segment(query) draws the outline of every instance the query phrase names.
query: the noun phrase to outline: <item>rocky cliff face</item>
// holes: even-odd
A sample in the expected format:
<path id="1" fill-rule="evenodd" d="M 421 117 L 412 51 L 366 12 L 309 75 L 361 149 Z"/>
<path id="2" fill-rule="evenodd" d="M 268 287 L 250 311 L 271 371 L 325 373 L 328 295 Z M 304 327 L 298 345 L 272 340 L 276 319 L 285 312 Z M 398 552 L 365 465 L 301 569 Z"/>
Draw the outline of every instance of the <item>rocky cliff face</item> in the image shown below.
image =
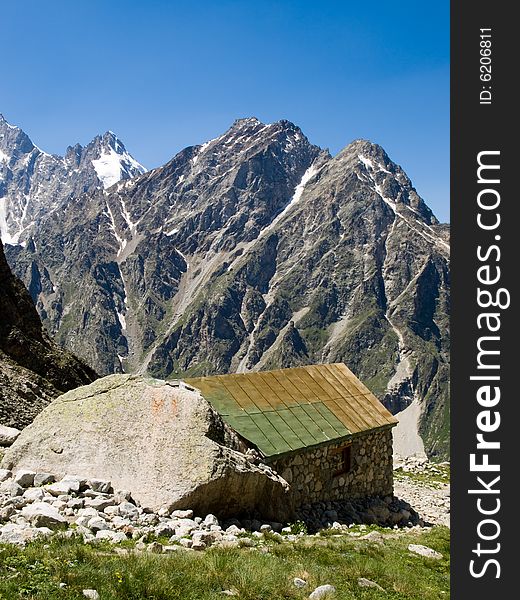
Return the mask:
<path id="1" fill-rule="evenodd" d="M 24 286 L 11 272 L 5 259 L 2 245 L 0 242 L 0 423 L 9 426 L 24 427 L 54 398 L 63 392 L 93 381 L 96 376 L 95 372 L 68 352 L 61 349 L 52 342 L 44 330 L 31 298 Z"/>
<path id="2" fill-rule="evenodd" d="M 59 341 L 103 373 L 147 371 L 162 378 L 186 372 L 190 375 L 294 366 L 307 363 L 344 361 L 396 413 L 414 402 L 421 406 L 420 427 L 429 455 L 445 455 L 448 441 L 449 263 L 449 228 L 439 224 L 402 169 L 392 162 L 381 147 L 358 139 L 334 157 L 309 142 L 299 128 L 285 120 L 267 126 L 252 118 L 237 120 L 225 134 L 201 146 L 188 147 L 160 168 L 106 189 L 100 188 L 69 199 L 54 218 L 44 217 L 20 235 L 19 244 L 9 246 L 9 259 L 29 288 L 45 323 Z"/>

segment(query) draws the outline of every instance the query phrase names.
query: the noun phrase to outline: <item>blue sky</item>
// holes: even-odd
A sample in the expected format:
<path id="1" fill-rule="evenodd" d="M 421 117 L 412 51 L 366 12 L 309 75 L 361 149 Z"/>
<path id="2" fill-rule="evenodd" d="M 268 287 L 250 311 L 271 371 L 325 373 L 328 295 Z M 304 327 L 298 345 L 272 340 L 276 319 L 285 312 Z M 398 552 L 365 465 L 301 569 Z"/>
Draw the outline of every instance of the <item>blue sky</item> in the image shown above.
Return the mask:
<path id="1" fill-rule="evenodd" d="M 0 16 L 0 55 L 3 59 L 0 86 L 0 110 L 9 121 L 22 127 L 39 147 L 62 155 L 69 144 L 84 143 L 108 129 L 115 131 L 135 157 L 149 168 L 163 164 L 182 148 L 218 136 L 238 117 L 255 116 L 268 123 L 285 117 L 300 126 L 311 141 L 335 153 L 355 138 L 365 138 L 381 144 L 392 158 L 406 170 L 418 190 L 442 222 L 449 219 L 449 1 L 443 0 L 428 3 L 412 2 L 291 1 L 211 1 L 120 0 L 83 2 L 27 0 L 2 4 Z"/>

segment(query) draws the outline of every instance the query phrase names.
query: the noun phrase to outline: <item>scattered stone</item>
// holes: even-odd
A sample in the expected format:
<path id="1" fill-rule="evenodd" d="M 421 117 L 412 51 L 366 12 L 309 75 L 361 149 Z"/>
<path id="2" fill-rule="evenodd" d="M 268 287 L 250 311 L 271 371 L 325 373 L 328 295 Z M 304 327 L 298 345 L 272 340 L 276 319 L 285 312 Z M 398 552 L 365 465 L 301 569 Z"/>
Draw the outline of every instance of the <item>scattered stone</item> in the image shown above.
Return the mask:
<path id="1" fill-rule="evenodd" d="M 34 484 L 33 482 L 34 487 L 40 487 L 45 485 L 50 484 L 55 482 L 55 476 L 49 473 L 36 473 L 34 477 Z"/>
<path id="2" fill-rule="evenodd" d="M 0 425 L 0 446 L 11 446 L 16 440 L 21 432 L 21 431 L 13 427 L 3 426 L 5 425 Z"/>
<path id="3" fill-rule="evenodd" d="M 139 515 L 139 511 L 138 507 L 133 504 L 126 501 L 119 504 L 119 512 L 121 516 L 126 516 L 130 518 L 134 518 Z"/>
<path id="4" fill-rule="evenodd" d="M 212 514 L 208 514 L 205 518 L 203 522 L 203 524 L 209 527 L 214 526 L 218 526 L 219 522 L 216 516 Z"/>
<path id="5" fill-rule="evenodd" d="M 111 528 L 110 524 L 99 516 L 95 516 L 88 520 L 87 526 L 88 528 L 95 533 L 99 531 L 106 530 L 110 530 Z"/>
<path id="6" fill-rule="evenodd" d="M 450 470 L 441 471 L 439 467 L 447 467 L 449 463 L 438 464 L 430 462 L 423 456 L 414 456 L 404 457 L 394 456 L 394 493 L 398 496 L 407 500 L 421 516 L 423 523 L 450 527 L 450 485 L 434 476 L 441 474 L 448 475 Z M 414 477 L 421 474 L 420 478 Z M 403 508 L 409 510 L 409 506 Z"/>
<path id="7" fill-rule="evenodd" d="M 3 493 L 11 497 L 22 496 L 24 489 L 19 484 L 15 482 L 11 479 L 8 479 L 0 484 L 0 493 Z"/>
<path id="8" fill-rule="evenodd" d="M 0 509 L 0 523 L 9 520 L 9 519 L 16 511 L 15 507 L 12 505 L 7 505 Z"/>
<path id="9" fill-rule="evenodd" d="M 114 505 L 114 499 L 109 497 L 96 497 L 94 498 L 86 498 L 84 501 L 84 506 L 93 508 L 99 511 L 103 511 L 108 507 Z"/>
<path id="10" fill-rule="evenodd" d="M 88 482 L 89 487 L 94 491 L 97 492 L 108 494 L 112 491 L 112 485 L 110 481 L 98 479 L 90 479 Z"/>
<path id="11" fill-rule="evenodd" d="M 28 470 L 20 470 L 13 476 L 13 481 L 22 487 L 27 488 L 33 486 L 34 482 L 35 472 Z"/>
<path id="12" fill-rule="evenodd" d="M 82 592 L 84 597 L 89 599 L 92 600 L 100 600 L 100 596 L 96 589 L 83 589 Z"/>
<path id="13" fill-rule="evenodd" d="M 335 587 L 329 584 L 325 584 L 327 585 L 322 585 L 316 588 L 309 596 L 309 600 L 318 600 L 322 598 L 326 598 L 334 594 L 336 591 Z"/>
<path id="14" fill-rule="evenodd" d="M 307 586 L 309 584 L 305 580 L 298 577 L 295 577 L 293 580 L 293 584 L 298 588 L 302 588 Z"/>
<path id="15" fill-rule="evenodd" d="M 358 585 L 361 587 L 373 588 L 377 589 L 381 591 L 386 591 L 380 585 L 373 581 L 366 578 L 361 577 L 359 578 L 358 579 Z"/>
<path id="16" fill-rule="evenodd" d="M 127 540 L 125 533 L 116 531 L 109 530 L 103 529 L 105 530 L 98 530 L 96 533 L 96 539 L 105 539 L 113 543 L 119 543 Z"/>
<path id="17" fill-rule="evenodd" d="M 201 551 L 206 549 L 207 545 L 203 541 L 199 540 L 192 540 L 192 543 L 191 548 L 194 550 Z"/>
<path id="18" fill-rule="evenodd" d="M 80 488 L 80 482 L 76 480 L 67 480 L 63 479 L 46 487 L 47 491 L 54 496 L 57 497 L 61 495 L 68 495 L 72 492 L 79 492 Z"/>
<path id="19" fill-rule="evenodd" d="M 16 523 L 9 523 L 0 528 L 0 543 L 7 543 L 21 546 L 25 546 L 26 543 L 37 538 L 41 533 L 39 529 Z"/>
<path id="20" fill-rule="evenodd" d="M 235 525 L 231 525 L 225 530 L 227 534 L 238 535 L 236 534 L 242 533 L 242 529 L 238 527 Z"/>
<path id="21" fill-rule="evenodd" d="M 5 481 L 11 478 L 12 474 L 12 473 L 10 470 L 6 469 L 0 469 L 0 483 Z"/>
<path id="22" fill-rule="evenodd" d="M 155 554 L 159 554 L 163 553 L 163 545 L 158 542 L 155 541 L 150 543 L 147 547 L 148 551 Z"/>
<path id="23" fill-rule="evenodd" d="M 172 512 L 172 516 L 181 519 L 192 519 L 193 515 L 193 510 L 175 510 Z"/>
<path id="24" fill-rule="evenodd" d="M 382 534 L 380 532 L 376 531 L 372 531 L 367 534 L 358 538 L 361 540 L 365 540 L 370 541 L 376 543 L 382 543 L 384 538 Z"/>
<path id="25" fill-rule="evenodd" d="M 426 546 L 418 544 L 408 544 L 408 550 L 418 555 L 428 558 L 439 560 L 443 558 L 442 554 Z"/>
<path id="26" fill-rule="evenodd" d="M 67 526 L 67 521 L 59 512 L 56 508 L 44 502 L 34 502 L 34 503 L 22 509 L 22 516 L 32 523 L 32 525 L 36 527 L 46 527 L 53 529 L 62 528 Z"/>
<path id="27" fill-rule="evenodd" d="M 22 497 L 29 502 L 38 501 L 42 500 L 45 496 L 45 492 L 42 488 L 36 487 L 32 487 L 34 488 L 29 488 L 24 491 Z"/>

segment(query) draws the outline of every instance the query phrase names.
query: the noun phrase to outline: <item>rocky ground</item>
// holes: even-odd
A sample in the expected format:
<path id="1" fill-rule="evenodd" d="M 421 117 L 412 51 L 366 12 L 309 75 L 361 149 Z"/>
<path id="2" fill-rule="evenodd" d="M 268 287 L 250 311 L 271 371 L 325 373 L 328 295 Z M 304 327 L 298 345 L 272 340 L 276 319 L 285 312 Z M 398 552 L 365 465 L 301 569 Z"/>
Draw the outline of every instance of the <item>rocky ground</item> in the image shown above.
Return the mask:
<path id="1" fill-rule="evenodd" d="M 151 590 L 165 598 L 176 598 L 189 586 L 194 588 L 190 598 L 204 599 L 227 596 L 258 597 L 265 591 L 268 574 L 273 598 L 284 589 L 284 596 L 312 600 L 353 597 L 366 593 L 375 598 L 397 591 L 403 599 L 434 600 L 449 595 L 449 530 L 432 525 L 449 525 L 449 464 L 435 465 L 422 458 L 395 459 L 395 496 L 342 503 L 320 503 L 302 508 L 295 522 L 286 524 L 250 518 L 220 520 L 214 515 L 197 516 L 190 510 L 173 510 L 166 506 L 155 512 L 133 500 L 130 492 L 113 489 L 109 481 L 67 476 L 57 482 L 51 474 L 21 470 L 14 472 L 0 469 L 0 583 L 0 597 L 12 597 L 13 590 L 28 589 L 34 598 L 49 600 L 65 597 L 82 597 L 96 600 L 126 597 L 150 597 Z M 160 574 L 169 564 L 168 572 L 181 572 L 182 580 L 162 579 Z"/>
<path id="2" fill-rule="evenodd" d="M 51 474 L 21 470 L 15 473 L 0 469 L 0 541 L 22 545 L 40 536 L 50 536 L 58 530 L 66 535 L 81 534 L 86 542 L 101 540 L 117 543 L 134 540 L 138 548 L 161 552 L 175 550 L 179 547 L 201 550 L 211 546 L 236 547 L 249 544 L 269 536 L 282 540 L 292 541 L 301 533 L 330 529 L 348 533 L 353 527 L 371 524 L 397 529 L 435 525 L 449 525 L 449 488 L 446 465 L 436 466 L 422 459 L 411 458 L 396 462 L 396 496 L 349 502 L 324 502 L 302 507 L 293 524 L 269 522 L 254 517 L 222 520 L 213 515 L 195 516 L 191 510 L 173 510 L 166 506 L 154 511 L 135 502 L 128 491 L 114 490 L 109 481 L 68 477 L 56 482 Z"/>
<path id="3" fill-rule="evenodd" d="M 420 515 L 425 522 L 434 525 L 450 526 L 450 502 L 449 463 L 431 463 L 424 457 L 411 456 L 406 458 L 395 457 L 394 462 L 394 491 L 395 495 L 409 503 Z"/>

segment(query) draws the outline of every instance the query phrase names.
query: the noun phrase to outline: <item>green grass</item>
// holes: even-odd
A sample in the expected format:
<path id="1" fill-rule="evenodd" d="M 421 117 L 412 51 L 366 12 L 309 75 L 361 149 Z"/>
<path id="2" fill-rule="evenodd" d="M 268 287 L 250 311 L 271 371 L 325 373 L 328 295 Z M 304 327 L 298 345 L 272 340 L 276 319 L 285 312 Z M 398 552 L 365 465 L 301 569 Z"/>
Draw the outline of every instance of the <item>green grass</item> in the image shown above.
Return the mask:
<path id="1" fill-rule="evenodd" d="M 414 483 L 431 487 L 438 488 L 443 484 L 450 484 L 450 465 L 439 464 L 422 472 L 406 471 L 400 468 L 394 470 L 394 478 L 397 480 L 404 481 L 408 480 Z"/>
<path id="2" fill-rule="evenodd" d="M 317 585 L 329 583 L 336 587 L 335 600 L 408 599 L 432 600 L 449 597 L 449 529 L 439 527 L 419 534 L 398 534 L 394 537 L 385 539 L 383 544 L 357 540 L 348 536 L 334 537 L 302 537 L 297 543 L 267 543 L 268 552 L 261 552 L 259 548 L 213 549 L 200 553 L 180 551 L 174 554 L 162 555 L 129 553 L 125 555 L 118 554 L 106 544 L 89 546 L 76 539 L 54 539 L 49 542 L 35 542 L 22 549 L 11 546 L 0 546 L 0 599 L 80 600 L 84 588 L 96 588 L 102 600 L 212 600 L 225 598 L 220 591 L 227 589 L 236 590 L 242 600 L 304 600 Z M 436 561 L 411 554 L 407 549 L 408 543 L 423 543 L 444 554 L 443 560 Z M 377 582 L 386 592 L 358 587 L 357 577 L 365 577 Z M 292 584 L 293 577 L 302 577 L 310 583 L 305 589 L 298 589 Z M 63 589 L 58 588 L 60 581 L 68 585 Z"/>

